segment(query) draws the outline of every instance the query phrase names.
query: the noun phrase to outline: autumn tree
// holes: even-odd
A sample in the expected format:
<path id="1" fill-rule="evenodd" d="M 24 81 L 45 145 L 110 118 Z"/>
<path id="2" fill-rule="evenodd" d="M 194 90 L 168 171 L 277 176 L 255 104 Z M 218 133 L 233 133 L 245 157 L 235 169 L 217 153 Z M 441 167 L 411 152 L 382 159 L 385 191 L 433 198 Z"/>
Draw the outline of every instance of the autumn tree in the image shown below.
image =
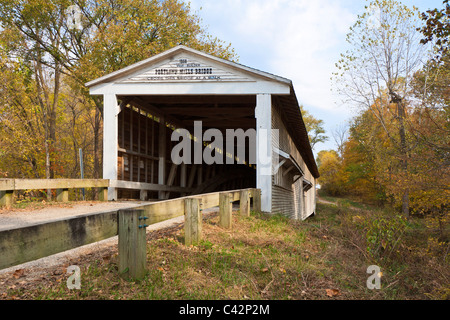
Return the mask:
<path id="1" fill-rule="evenodd" d="M 318 167 L 321 174 L 319 181 L 321 188 L 326 194 L 334 196 L 340 196 L 345 194 L 346 192 L 345 188 L 346 184 L 345 176 L 342 170 L 342 163 L 340 158 L 336 151 L 332 150 L 323 150 L 318 153 L 317 160 Z"/>
<path id="2" fill-rule="evenodd" d="M 420 44 L 420 33 L 416 30 L 420 20 L 419 11 L 415 8 L 411 9 L 393 0 L 374 0 L 366 8 L 366 12 L 358 16 L 358 20 L 351 28 L 347 38 L 350 48 L 346 53 L 342 54 L 337 66 L 338 70 L 335 74 L 336 86 L 338 92 L 344 97 L 344 101 L 352 104 L 363 110 L 369 110 L 377 120 L 377 124 L 384 130 L 395 151 L 391 158 L 386 160 L 398 164 L 398 178 L 402 180 L 401 189 L 394 192 L 401 194 L 402 210 L 405 216 L 409 216 L 409 192 L 410 178 L 408 174 L 409 156 L 412 147 L 408 135 L 406 124 L 408 117 L 408 105 L 411 101 L 410 93 L 411 83 L 414 75 L 423 65 L 423 59 L 426 55 L 425 47 Z"/>
<path id="3" fill-rule="evenodd" d="M 325 135 L 326 132 L 324 128 L 324 124 L 323 120 L 315 118 L 312 114 L 310 114 L 301 104 L 300 108 L 305 126 L 307 130 L 310 144 L 313 150 L 316 144 L 328 141 L 329 137 Z"/>
<path id="4" fill-rule="evenodd" d="M 47 154 L 46 165 L 48 179 L 55 176 L 55 168 L 70 166 L 65 172 L 75 172 L 77 159 L 73 159 L 70 165 L 66 163 L 56 163 L 57 156 L 64 154 L 57 151 L 57 147 L 71 147 L 70 154 L 77 156 L 76 148 L 80 147 L 90 152 L 93 160 L 91 175 L 95 178 L 101 177 L 101 135 L 103 106 L 101 98 L 90 96 L 84 84 L 89 81 L 166 50 L 180 43 L 228 59 L 237 59 L 232 47 L 213 37 L 201 26 L 199 18 L 192 13 L 188 5 L 178 0 L 99 0 L 95 1 L 61 0 L 50 1 L 32 0 L 0 0 L 0 41 L 3 57 L 9 64 L 17 62 L 25 66 L 30 75 L 27 81 L 34 91 L 27 91 L 31 99 L 27 108 L 32 110 L 38 102 L 40 120 L 32 119 L 33 125 L 44 127 L 44 137 L 40 137 Z M 87 132 L 93 141 L 84 140 L 85 136 L 76 134 L 76 128 L 82 124 L 91 127 Z M 16 105 L 9 103 L 3 106 L 6 114 L 17 114 Z M 11 102 L 15 90 L 10 90 L 3 98 Z M 67 10 L 75 5 L 76 18 Z M 7 131 L 11 134 L 19 135 L 19 127 L 14 131 Z M 72 142 L 68 144 L 67 135 L 70 131 Z M 68 131 L 60 130 L 61 126 L 72 129 Z M 74 27 L 73 19 L 78 20 Z"/>
<path id="5" fill-rule="evenodd" d="M 345 144 L 348 138 L 348 125 L 345 123 L 337 125 L 333 130 L 332 128 L 332 136 L 334 141 L 337 148 L 337 151 L 340 157 L 344 156 L 343 155 Z"/>
<path id="6" fill-rule="evenodd" d="M 421 31 L 424 36 L 420 43 L 426 44 L 426 43 L 434 41 L 437 51 L 437 59 L 449 52 L 450 40 L 450 7 L 449 0 L 444 0 L 443 2 L 444 8 L 440 9 L 436 8 L 422 13 L 421 17 L 425 22 L 425 26 L 417 29 Z"/>

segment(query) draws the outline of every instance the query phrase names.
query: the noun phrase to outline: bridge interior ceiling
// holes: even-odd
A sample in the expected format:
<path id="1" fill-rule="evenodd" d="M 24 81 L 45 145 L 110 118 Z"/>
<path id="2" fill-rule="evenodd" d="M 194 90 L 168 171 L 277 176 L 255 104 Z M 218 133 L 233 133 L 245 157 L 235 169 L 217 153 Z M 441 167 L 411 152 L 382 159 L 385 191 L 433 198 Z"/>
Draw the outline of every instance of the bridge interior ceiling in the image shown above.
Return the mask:
<path id="1" fill-rule="evenodd" d="M 185 165 L 174 165 L 171 159 L 171 151 L 180 141 L 171 141 L 173 129 L 187 129 L 190 133 L 194 133 L 194 121 L 201 121 L 203 133 L 209 129 L 217 129 L 221 131 L 225 141 L 226 129 L 256 129 L 255 111 L 256 101 L 256 95 L 207 95 L 205 96 L 118 96 L 121 109 L 118 118 L 118 140 L 119 144 L 118 167 L 118 180 L 164 185 L 176 189 L 172 192 L 149 191 L 142 200 L 167 199 L 194 194 L 231 190 L 256 187 L 256 166 L 248 164 L 249 156 L 247 139 L 246 154 L 246 164 L 227 164 L 224 156 L 224 164 L 195 164 L 193 160 Z M 139 191 L 119 190 L 119 198 L 134 198 L 139 197 Z M 161 125 L 160 119 L 164 119 L 165 127 Z"/>
<path id="2" fill-rule="evenodd" d="M 205 96 L 135 96 L 119 97 L 120 101 L 125 101 L 138 107 L 142 107 L 150 112 L 164 114 L 170 123 L 171 119 L 175 126 L 188 129 L 192 127 L 194 121 L 202 121 L 204 129 L 214 128 L 221 129 L 236 129 L 241 128 L 245 130 L 256 127 L 255 111 L 256 101 L 256 95 L 209 95 Z"/>

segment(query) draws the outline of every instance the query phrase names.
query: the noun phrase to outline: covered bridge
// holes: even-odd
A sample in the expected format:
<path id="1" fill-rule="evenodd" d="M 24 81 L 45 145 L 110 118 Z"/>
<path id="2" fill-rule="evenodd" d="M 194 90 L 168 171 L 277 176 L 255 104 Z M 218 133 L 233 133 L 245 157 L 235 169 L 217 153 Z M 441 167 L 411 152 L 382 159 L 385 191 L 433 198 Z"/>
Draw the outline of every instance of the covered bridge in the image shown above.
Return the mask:
<path id="1" fill-rule="evenodd" d="M 315 187 L 319 175 L 293 86 L 290 80 L 232 62 L 180 45 L 150 58 L 90 82 L 86 84 L 92 95 L 102 95 L 104 100 L 103 178 L 112 180 L 112 186 L 108 191 L 108 200 L 138 198 L 145 200 L 166 199 L 195 194 L 247 188 L 260 188 L 262 193 L 262 211 L 285 214 L 295 219 L 305 219 L 314 213 L 316 200 Z M 204 151 L 215 158 L 213 163 L 202 157 Z M 191 151 L 180 147 L 192 145 Z M 219 132 L 223 135 L 223 139 L 218 139 Z M 240 139 L 243 132 L 245 140 Z M 186 144 L 186 135 L 190 143 Z"/>

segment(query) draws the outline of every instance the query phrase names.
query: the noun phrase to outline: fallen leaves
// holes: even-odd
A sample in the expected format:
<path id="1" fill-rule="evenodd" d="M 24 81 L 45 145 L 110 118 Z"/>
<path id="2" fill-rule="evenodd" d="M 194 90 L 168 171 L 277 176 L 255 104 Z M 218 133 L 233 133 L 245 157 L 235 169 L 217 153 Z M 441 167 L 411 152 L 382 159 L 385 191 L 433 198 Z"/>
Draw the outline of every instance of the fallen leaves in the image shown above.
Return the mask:
<path id="1" fill-rule="evenodd" d="M 329 297 L 335 297 L 340 295 L 340 291 L 336 289 L 326 289 L 326 295 Z"/>
<path id="2" fill-rule="evenodd" d="M 16 279 L 18 279 L 25 276 L 25 270 L 23 269 L 19 269 L 15 270 L 12 276 Z"/>

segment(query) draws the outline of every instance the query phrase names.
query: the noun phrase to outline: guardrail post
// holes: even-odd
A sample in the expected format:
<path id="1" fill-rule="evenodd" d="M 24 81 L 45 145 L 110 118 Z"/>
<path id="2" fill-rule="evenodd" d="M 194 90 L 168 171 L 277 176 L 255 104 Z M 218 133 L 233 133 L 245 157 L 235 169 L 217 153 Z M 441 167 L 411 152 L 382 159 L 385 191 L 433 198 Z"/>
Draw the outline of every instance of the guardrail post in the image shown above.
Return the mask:
<path id="1" fill-rule="evenodd" d="M 145 276 L 147 272 L 146 268 L 147 264 L 146 239 L 146 217 L 144 217 L 144 210 L 136 210 L 128 209 L 128 210 L 119 210 L 118 231 L 119 239 L 118 243 L 119 251 L 119 273 L 123 278 L 130 279 L 141 280 Z"/>
<path id="2" fill-rule="evenodd" d="M 14 203 L 14 190 L 7 190 L 5 191 L 0 191 L 0 206 L 4 206 L 9 209 Z"/>
<path id="3" fill-rule="evenodd" d="M 259 189 L 254 189 L 253 192 L 253 210 L 256 212 L 261 213 L 261 190 Z"/>
<path id="4" fill-rule="evenodd" d="M 63 189 L 57 189 L 57 202 L 68 202 L 69 200 L 69 189 L 65 189 L 67 188 Z"/>
<path id="5" fill-rule="evenodd" d="M 240 195 L 240 214 L 243 216 L 250 216 L 250 203 L 249 190 L 241 190 Z"/>
<path id="6" fill-rule="evenodd" d="M 199 199 L 193 198 L 185 199 L 185 245 L 187 246 L 194 245 L 198 245 L 202 238 L 202 213 L 200 207 Z"/>
<path id="7" fill-rule="evenodd" d="M 108 201 L 108 188 L 106 187 L 100 187 L 99 189 L 98 187 L 98 191 L 99 201 Z"/>
<path id="8" fill-rule="evenodd" d="M 228 193 L 221 193 L 219 197 L 219 226 L 224 227 L 222 228 L 230 229 L 232 225 L 232 194 Z"/>

